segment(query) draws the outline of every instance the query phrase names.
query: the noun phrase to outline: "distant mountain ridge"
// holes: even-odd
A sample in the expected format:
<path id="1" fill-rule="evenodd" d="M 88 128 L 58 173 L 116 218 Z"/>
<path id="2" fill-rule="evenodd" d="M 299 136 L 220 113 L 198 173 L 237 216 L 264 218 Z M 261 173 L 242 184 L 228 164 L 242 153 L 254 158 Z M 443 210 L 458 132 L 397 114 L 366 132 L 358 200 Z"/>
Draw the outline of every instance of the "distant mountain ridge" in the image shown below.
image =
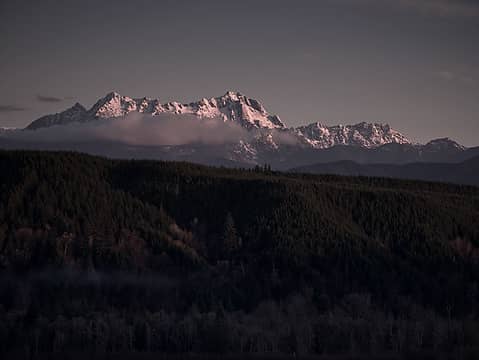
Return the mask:
<path id="1" fill-rule="evenodd" d="M 100 99 L 88 110 L 79 103 L 60 113 L 44 116 L 32 122 L 26 129 L 33 130 L 58 125 L 65 125 L 76 122 L 88 122 L 100 119 L 108 119 L 122 117 L 134 112 L 152 115 L 169 114 L 173 115 L 188 114 L 203 118 L 217 118 L 225 122 L 229 121 L 234 122 L 249 130 L 269 130 L 274 129 L 287 132 L 294 136 L 302 146 L 318 149 L 328 148 L 337 145 L 348 145 L 372 148 L 389 143 L 410 144 L 411 142 L 403 135 L 386 124 L 370 123 L 363 122 L 353 125 L 346 125 L 324 126 L 317 122 L 307 125 L 288 129 L 278 116 L 269 114 L 261 103 L 238 92 L 229 91 L 222 96 L 208 99 L 204 98 L 196 102 L 184 104 L 175 101 L 162 104 L 159 99 L 141 98 L 136 99 L 113 92 Z"/>
<path id="2" fill-rule="evenodd" d="M 441 182 L 454 183 L 479 186 L 479 155 L 460 163 L 411 163 L 399 165 L 395 164 L 361 164 L 351 161 L 341 161 L 329 163 L 324 163 L 305 166 L 291 169 L 291 172 L 301 173 L 322 174 L 329 174 L 354 176 L 382 177 Z"/>
<path id="3" fill-rule="evenodd" d="M 12 149 L 73 150 L 116 158 L 175 160 L 232 167 L 250 167 L 267 163 L 275 169 L 286 170 L 310 165 L 348 161 L 360 164 L 402 164 L 423 162 L 436 163 L 459 163 L 479 155 L 479 148 L 467 148 L 448 138 L 435 139 L 425 144 L 414 143 L 404 135 L 387 124 L 361 122 L 356 124 L 327 126 L 317 122 L 295 128 L 286 126 L 278 116 L 270 114 L 261 103 L 238 92 L 228 91 L 224 95 L 185 104 L 174 101 L 163 103 L 158 99 L 127 97 L 113 91 L 101 98 L 89 109 L 78 103 L 63 112 L 44 116 L 34 121 L 23 130 L 0 130 L 0 148 Z M 147 132 L 150 125 L 165 118 L 174 122 L 188 116 L 191 120 L 216 119 L 227 124 L 231 124 L 241 130 L 226 142 L 220 143 L 190 142 L 173 145 L 166 143 L 145 144 L 125 142 L 122 138 L 108 137 L 103 138 L 78 136 L 72 140 L 62 135 L 80 130 L 90 124 L 102 124 L 101 131 L 108 132 L 109 126 L 125 120 L 132 113 L 147 115 Z M 134 138 L 136 133 L 128 134 L 128 138 Z M 174 131 L 185 131 L 184 127 L 179 129 Z M 157 134 L 152 130 L 153 137 Z"/>

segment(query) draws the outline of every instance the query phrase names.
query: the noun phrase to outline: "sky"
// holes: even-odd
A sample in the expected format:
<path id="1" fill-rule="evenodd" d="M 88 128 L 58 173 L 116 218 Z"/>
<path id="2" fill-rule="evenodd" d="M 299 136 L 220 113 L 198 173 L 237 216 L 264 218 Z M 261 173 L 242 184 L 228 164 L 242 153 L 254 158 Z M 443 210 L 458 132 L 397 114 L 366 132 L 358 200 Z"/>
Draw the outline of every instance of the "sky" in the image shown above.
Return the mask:
<path id="1" fill-rule="evenodd" d="M 0 0 L 0 127 L 23 127 L 40 116 L 61 111 L 78 102 L 88 107 L 111 90 L 128 96 L 158 98 L 163 102 L 173 101 L 190 102 L 206 97 L 220 96 L 230 89 L 261 101 L 270 113 L 278 115 L 287 126 L 295 126 L 318 121 L 326 125 L 359 123 L 363 121 L 388 123 L 414 141 L 424 142 L 441 137 L 450 137 L 467 146 L 479 145 L 479 0 L 243 0 L 239 1 L 213 0 L 128 0 L 77 1 L 73 0 Z"/>

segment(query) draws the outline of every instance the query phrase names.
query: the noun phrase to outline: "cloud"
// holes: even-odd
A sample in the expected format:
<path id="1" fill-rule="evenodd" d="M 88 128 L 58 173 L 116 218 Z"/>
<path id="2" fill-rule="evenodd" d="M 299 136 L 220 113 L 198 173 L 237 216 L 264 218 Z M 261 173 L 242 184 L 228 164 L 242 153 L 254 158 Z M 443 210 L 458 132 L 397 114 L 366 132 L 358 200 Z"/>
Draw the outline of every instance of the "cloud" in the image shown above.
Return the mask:
<path id="1" fill-rule="evenodd" d="M 273 130 L 272 133 L 273 138 L 275 142 L 275 143 L 285 145 L 297 145 L 299 141 L 298 137 L 288 131 L 278 130 Z"/>
<path id="2" fill-rule="evenodd" d="M 60 125 L 32 130 L 5 132 L 0 132 L 0 140 L 10 148 L 63 150 L 67 149 L 114 157 L 123 157 L 138 156 L 144 158 L 152 157 L 158 151 L 170 151 L 169 147 L 179 147 L 177 152 L 170 153 L 181 157 L 198 156 L 220 157 L 225 156 L 224 152 L 242 142 L 255 144 L 260 138 L 267 141 L 270 136 L 276 145 L 294 145 L 298 143 L 298 137 L 285 130 L 261 129 L 248 130 L 235 122 L 214 118 L 200 118 L 193 115 L 183 114 L 162 114 L 153 116 L 133 112 L 124 117 L 100 120 L 83 123 L 73 123 L 69 125 Z M 183 152 L 182 145 L 193 146 Z M 152 150 L 156 147 L 162 148 Z"/>
<path id="3" fill-rule="evenodd" d="M 216 145 L 235 142 L 248 136 L 247 131 L 235 123 L 226 122 L 216 119 L 203 119 L 188 115 L 165 115 L 153 116 L 136 113 L 131 113 L 124 118 L 101 123 L 94 131 L 95 136 L 106 140 L 117 141 L 133 145 L 181 145 L 195 143 Z"/>
<path id="4" fill-rule="evenodd" d="M 37 95 L 36 97 L 37 101 L 43 102 L 47 102 L 52 103 L 61 102 L 67 99 L 71 99 L 69 98 L 62 98 L 51 96 L 41 95 Z"/>
<path id="5" fill-rule="evenodd" d="M 131 113 L 124 117 L 105 120 L 101 120 L 85 123 L 78 123 L 67 126 L 54 126 L 33 131 L 22 131 L 6 135 L 13 140 L 54 143 L 63 142 L 117 142 L 131 145 L 146 146 L 198 144 L 217 145 L 232 143 L 242 140 L 249 140 L 252 135 L 238 124 L 215 119 L 202 119 L 190 115 L 164 114 L 154 116 L 135 113 Z"/>
<path id="6" fill-rule="evenodd" d="M 14 105 L 0 105 L 0 112 L 18 112 L 30 110 L 28 108 Z"/>

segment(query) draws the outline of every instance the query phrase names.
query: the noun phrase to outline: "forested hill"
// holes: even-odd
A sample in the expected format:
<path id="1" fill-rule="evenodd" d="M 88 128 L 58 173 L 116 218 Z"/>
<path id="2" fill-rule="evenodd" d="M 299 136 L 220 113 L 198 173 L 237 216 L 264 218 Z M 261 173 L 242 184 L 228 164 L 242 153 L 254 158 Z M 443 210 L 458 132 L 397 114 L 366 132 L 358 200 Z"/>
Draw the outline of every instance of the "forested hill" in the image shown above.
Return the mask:
<path id="1" fill-rule="evenodd" d="M 188 163 L 110 160 L 76 153 L 0 151 L 0 353 L 16 351 L 26 354 L 65 350 L 193 352 L 269 352 L 326 354 L 352 352 L 373 354 L 470 350 L 479 340 L 478 304 L 479 256 L 479 188 L 473 187 L 378 178 L 302 175 L 271 172 L 268 168 L 248 170 L 213 168 Z"/>

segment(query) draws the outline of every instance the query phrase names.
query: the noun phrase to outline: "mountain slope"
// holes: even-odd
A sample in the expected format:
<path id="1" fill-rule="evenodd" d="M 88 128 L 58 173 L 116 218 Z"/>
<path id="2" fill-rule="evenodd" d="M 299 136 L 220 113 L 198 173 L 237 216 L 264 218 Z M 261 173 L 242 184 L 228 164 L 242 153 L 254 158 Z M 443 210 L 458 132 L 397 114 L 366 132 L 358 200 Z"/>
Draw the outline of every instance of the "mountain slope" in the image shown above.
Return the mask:
<path id="1" fill-rule="evenodd" d="M 42 117 L 34 121 L 25 128 L 31 130 L 53 126 L 58 125 L 65 125 L 70 124 L 76 122 L 83 122 L 88 121 L 88 112 L 81 104 L 77 103 L 74 106 L 62 112 L 56 114 L 48 115 Z"/>

